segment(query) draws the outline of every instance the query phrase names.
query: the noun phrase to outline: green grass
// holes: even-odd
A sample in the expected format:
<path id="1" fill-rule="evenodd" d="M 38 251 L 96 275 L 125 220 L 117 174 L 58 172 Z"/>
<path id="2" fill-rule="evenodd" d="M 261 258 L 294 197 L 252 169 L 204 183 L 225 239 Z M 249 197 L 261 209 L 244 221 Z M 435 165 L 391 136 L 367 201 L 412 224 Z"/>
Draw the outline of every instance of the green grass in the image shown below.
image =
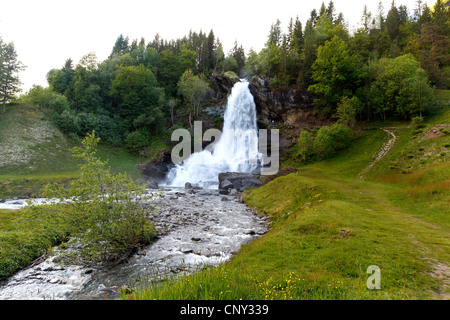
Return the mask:
<path id="1" fill-rule="evenodd" d="M 436 100 L 445 101 L 450 101 L 450 90 L 435 90 L 435 94 Z"/>
<path id="2" fill-rule="evenodd" d="M 349 149 L 340 151 L 327 160 L 298 166 L 299 171 L 272 181 L 262 187 L 246 192 L 243 197 L 249 207 L 256 207 L 260 214 L 270 216 L 272 224 L 267 234 L 244 246 L 236 256 L 220 267 L 200 271 L 188 277 L 172 279 L 168 277 L 167 281 L 144 285 L 131 294 L 124 294 L 123 299 L 354 299 L 434 299 L 450 293 L 449 288 L 433 273 L 440 263 L 448 266 L 450 259 L 450 220 L 448 215 L 450 206 L 450 167 L 447 156 L 410 157 L 410 153 L 429 152 L 440 155 L 442 146 L 449 144 L 449 135 L 424 142 L 407 122 L 371 123 L 371 128 L 355 139 Z M 379 127 L 391 127 L 399 137 L 392 150 L 360 179 L 360 174 L 372 160 L 372 156 L 389 137 Z M 423 135 L 437 124 L 450 123 L 450 108 L 442 108 L 426 119 Z M 367 290 L 367 267 L 377 265 L 381 270 L 381 290 Z"/>
<path id="3" fill-rule="evenodd" d="M 0 210 L 0 279 L 11 275 L 19 269 L 28 265 L 35 259 L 49 250 L 56 244 L 65 239 L 67 235 L 67 228 L 62 224 L 57 223 L 54 216 L 43 214 L 37 215 L 28 209 L 23 209 L 19 210 Z"/>
<path id="4" fill-rule="evenodd" d="M 67 184 L 80 175 L 77 161 L 68 149 L 81 144 L 77 141 L 67 139 L 46 117 L 37 107 L 18 105 L 8 105 L 5 114 L 0 110 L 0 148 L 2 152 L 0 156 L 0 198 L 27 197 L 40 194 L 43 186 L 49 183 Z M 27 209 L 20 210 L 0 210 L 0 278 L 10 275 L 44 253 L 67 236 L 67 228 L 60 224 L 55 223 L 54 217 L 43 213 L 37 216 Z M 113 172 L 126 172 L 135 180 L 143 177 L 135 165 L 143 160 L 139 157 L 135 156 L 120 148 L 112 148 L 108 146 L 99 146 L 98 155 L 102 160 L 107 160 Z"/>

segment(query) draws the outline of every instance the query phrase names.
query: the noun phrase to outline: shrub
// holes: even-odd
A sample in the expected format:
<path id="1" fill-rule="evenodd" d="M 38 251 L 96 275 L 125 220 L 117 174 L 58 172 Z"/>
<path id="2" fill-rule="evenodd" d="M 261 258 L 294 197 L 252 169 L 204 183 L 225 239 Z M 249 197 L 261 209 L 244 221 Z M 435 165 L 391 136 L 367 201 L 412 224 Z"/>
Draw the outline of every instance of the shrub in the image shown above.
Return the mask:
<path id="1" fill-rule="evenodd" d="M 411 126 L 416 129 L 418 129 L 423 127 L 423 119 L 424 121 L 423 117 L 418 116 L 411 118 Z"/>
<path id="2" fill-rule="evenodd" d="M 59 185 L 46 185 L 43 190 L 43 196 L 49 199 L 57 199 L 58 203 L 53 200 L 48 200 L 46 206 L 31 206 L 32 210 L 49 212 L 54 215 L 55 221 L 62 220 L 71 226 L 70 235 L 79 241 L 76 249 L 69 256 L 81 262 L 100 262 L 119 257 L 144 243 L 149 242 L 154 235 L 154 230 L 148 219 L 148 214 L 142 203 L 145 192 L 142 186 L 125 174 L 116 174 L 112 173 L 106 162 L 101 161 L 95 154 L 99 140 L 94 133 L 87 135 L 82 142 L 82 147 L 76 147 L 71 150 L 74 156 L 83 162 L 80 166 L 81 177 L 71 182 L 67 189 Z"/>
<path id="3" fill-rule="evenodd" d="M 121 145 L 123 140 L 124 126 L 120 117 L 116 116 L 112 117 L 105 115 L 96 115 L 96 121 L 95 130 L 102 142 L 109 145 Z"/>
<path id="4" fill-rule="evenodd" d="M 137 154 L 150 144 L 151 140 L 151 135 L 147 128 L 140 128 L 139 129 L 129 134 L 126 139 L 126 149 L 130 152 L 134 154 Z"/>
<path id="5" fill-rule="evenodd" d="M 23 103 L 35 104 L 42 108 L 48 109 L 60 114 L 64 111 L 69 109 L 69 105 L 66 97 L 60 94 L 53 91 L 49 88 L 42 88 L 44 87 L 34 85 L 21 99 Z"/>
<path id="6" fill-rule="evenodd" d="M 336 113 L 334 117 L 338 119 L 337 122 L 345 126 L 354 127 L 356 120 L 356 114 L 361 111 L 362 105 L 359 99 L 355 96 L 351 98 L 345 97 L 338 103 L 338 107 Z"/>
<path id="7" fill-rule="evenodd" d="M 308 132 L 306 131 L 302 131 L 296 145 L 293 157 L 301 161 L 304 161 L 311 155 L 313 146 L 311 138 Z"/>
<path id="8" fill-rule="evenodd" d="M 79 121 L 75 113 L 65 110 L 64 112 L 57 116 L 56 121 L 57 124 L 60 129 L 63 133 L 68 134 L 74 133 L 77 134 L 80 132 L 80 128 Z"/>
<path id="9" fill-rule="evenodd" d="M 318 132 L 313 144 L 313 149 L 316 154 L 320 155 L 322 159 L 329 155 L 335 151 L 339 150 L 347 146 L 349 142 L 350 136 L 350 129 L 339 124 L 335 124 L 330 127 L 326 126 L 321 127 Z"/>

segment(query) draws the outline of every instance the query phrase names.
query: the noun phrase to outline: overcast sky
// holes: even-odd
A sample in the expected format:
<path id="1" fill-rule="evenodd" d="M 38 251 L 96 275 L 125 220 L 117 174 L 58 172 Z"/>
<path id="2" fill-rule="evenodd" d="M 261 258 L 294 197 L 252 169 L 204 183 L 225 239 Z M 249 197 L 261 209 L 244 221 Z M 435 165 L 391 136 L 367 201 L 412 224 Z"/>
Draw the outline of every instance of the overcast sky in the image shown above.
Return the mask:
<path id="1" fill-rule="evenodd" d="M 251 48 L 258 52 L 263 47 L 272 23 L 279 19 L 285 32 L 290 18 L 298 15 L 304 27 L 312 9 L 320 9 L 322 0 L 257 0 L 227 0 L 223 1 L 201 0 L 190 1 L 166 0 L 153 1 L 135 0 L 75 0 L 14 0 L 1 2 L 0 11 L 0 36 L 7 42 L 14 42 L 19 58 L 28 68 L 20 74 L 25 92 L 34 84 L 47 86 L 45 75 L 51 68 L 61 68 L 68 58 L 72 58 L 76 65 L 82 56 L 90 52 L 95 52 L 100 62 L 106 59 L 119 35 L 129 36 L 130 40 L 144 37 L 147 42 L 151 41 L 157 32 L 166 40 L 180 38 L 188 34 L 190 30 L 198 32 L 201 30 L 207 33 L 212 29 L 223 45 L 226 53 L 231 49 L 235 41 L 243 45 L 246 52 Z M 374 14 L 377 10 L 378 0 L 333 0 L 337 13 L 342 11 L 351 28 L 358 25 L 365 3 Z M 405 4 L 411 12 L 415 8 L 416 0 L 396 0 L 396 5 Z M 390 7 L 392 0 L 383 0 L 386 13 Z M 435 0 L 429 0 L 430 5 Z"/>

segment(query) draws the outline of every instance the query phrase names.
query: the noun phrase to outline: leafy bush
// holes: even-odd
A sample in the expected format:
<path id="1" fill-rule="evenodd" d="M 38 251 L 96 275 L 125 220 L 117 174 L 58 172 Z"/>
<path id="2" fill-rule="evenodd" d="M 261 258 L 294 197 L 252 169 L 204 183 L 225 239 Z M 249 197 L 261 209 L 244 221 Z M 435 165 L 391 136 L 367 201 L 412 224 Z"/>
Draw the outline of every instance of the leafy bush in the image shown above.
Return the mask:
<path id="1" fill-rule="evenodd" d="M 356 120 L 356 114 L 362 110 L 362 105 L 359 99 L 355 96 L 351 98 L 346 96 L 338 103 L 338 107 L 336 113 L 334 117 L 338 119 L 337 122 L 345 126 L 354 127 Z"/>
<path id="2" fill-rule="evenodd" d="M 68 110 L 65 110 L 64 112 L 57 116 L 56 121 L 57 124 L 61 131 L 66 134 L 74 133 L 77 134 L 79 133 L 81 128 L 80 129 L 79 121 L 76 115 L 72 112 Z"/>
<path id="3" fill-rule="evenodd" d="M 81 177 L 71 182 L 67 189 L 59 185 L 47 185 L 43 190 L 43 196 L 51 200 L 44 206 L 31 206 L 32 210 L 39 212 L 43 211 L 52 213 L 57 221 L 63 221 L 71 226 L 70 235 L 78 241 L 76 249 L 69 256 L 83 262 L 100 262 L 119 257 L 144 243 L 149 242 L 154 235 L 154 229 L 148 219 L 148 212 L 144 209 L 142 197 L 145 193 L 144 188 L 125 174 L 116 174 L 112 173 L 106 162 L 101 161 L 95 154 L 99 139 L 94 132 L 87 135 L 82 142 L 83 147 L 76 147 L 71 150 L 74 156 L 83 162 L 80 166 Z"/>
<path id="4" fill-rule="evenodd" d="M 66 97 L 60 94 L 53 91 L 49 88 L 42 88 L 44 87 L 34 85 L 21 99 L 23 103 L 36 104 L 42 108 L 45 108 L 53 111 L 59 114 L 69 109 L 69 104 Z"/>
<path id="5" fill-rule="evenodd" d="M 296 145 L 293 155 L 294 158 L 301 161 L 304 161 L 311 155 L 312 151 L 313 144 L 310 136 L 308 132 L 306 131 L 302 131 Z"/>
<path id="6" fill-rule="evenodd" d="M 120 117 L 116 116 L 112 117 L 105 115 L 96 115 L 95 131 L 103 143 L 110 145 L 121 145 L 123 140 L 123 134 L 125 130 L 123 123 Z"/>
<path id="7" fill-rule="evenodd" d="M 56 122 L 58 126 L 65 134 L 70 135 L 74 134 L 83 137 L 89 132 L 96 131 L 98 136 L 105 144 L 114 145 L 118 145 L 122 144 L 122 139 L 124 130 L 121 118 L 119 117 L 111 117 L 106 115 L 89 113 L 81 113 L 77 114 L 72 111 L 66 110 L 56 117 Z"/>
<path id="8" fill-rule="evenodd" d="M 139 154 L 139 152 L 150 144 L 151 140 L 151 135 L 147 128 L 140 128 L 135 131 L 129 134 L 126 139 L 126 149 L 130 152 L 134 154 Z"/>
<path id="9" fill-rule="evenodd" d="M 423 119 L 424 121 L 423 117 L 416 116 L 411 119 L 411 124 L 413 128 L 418 129 L 423 127 Z"/>
<path id="10" fill-rule="evenodd" d="M 313 146 L 314 153 L 318 155 L 323 159 L 335 151 L 345 148 L 348 144 L 350 139 L 350 129 L 340 124 L 336 123 L 330 127 L 324 126 L 320 128 L 314 141 Z"/>

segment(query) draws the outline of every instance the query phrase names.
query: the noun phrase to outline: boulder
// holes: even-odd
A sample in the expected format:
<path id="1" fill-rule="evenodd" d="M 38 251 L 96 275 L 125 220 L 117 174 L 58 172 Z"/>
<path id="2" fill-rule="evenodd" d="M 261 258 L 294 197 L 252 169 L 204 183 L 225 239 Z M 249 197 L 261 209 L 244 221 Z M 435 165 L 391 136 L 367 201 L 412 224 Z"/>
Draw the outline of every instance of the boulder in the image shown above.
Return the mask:
<path id="1" fill-rule="evenodd" d="M 202 189 L 199 185 L 195 184 L 191 184 L 190 182 L 186 182 L 185 185 L 185 189 L 201 190 Z"/>
<path id="2" fill-rule="evenodd" d="M 250 173 L 240 173 L 232 172 L 230 173 L 223 173 L 219 174 L 219 193 L 222 194 L 237 195 L 238 192 L 243 192 L 246 188 L 251 187 L 258 187 L 264 185 L 259 179 L 259 175 Z"/>
<path id="3" fill-rule="evenodd" d="M 148 182 L 146 187 L 149 189 L 158 189 L 159 187 L 158 182 L 154 180 L 152 180 Z"/>
<path id="4" fill-rule="evenodd" d="M 231 181 L 227 180 L 222 180 L 224 181 L 221 181 L 219 185 L 219 189 L 228 189 L 233 187 L 233 183 Z"/>
<path id="5" fill-rule="evenodd" d="M 140 171 L 143 175 L 157 180 L 163 180 L 166 176 L 169 171 L 174 165 L 171 159 L 171 152 L 166 150 L 158 160 L 149 162 L 148 163 L 140 164 L 136 166 Z"/>

